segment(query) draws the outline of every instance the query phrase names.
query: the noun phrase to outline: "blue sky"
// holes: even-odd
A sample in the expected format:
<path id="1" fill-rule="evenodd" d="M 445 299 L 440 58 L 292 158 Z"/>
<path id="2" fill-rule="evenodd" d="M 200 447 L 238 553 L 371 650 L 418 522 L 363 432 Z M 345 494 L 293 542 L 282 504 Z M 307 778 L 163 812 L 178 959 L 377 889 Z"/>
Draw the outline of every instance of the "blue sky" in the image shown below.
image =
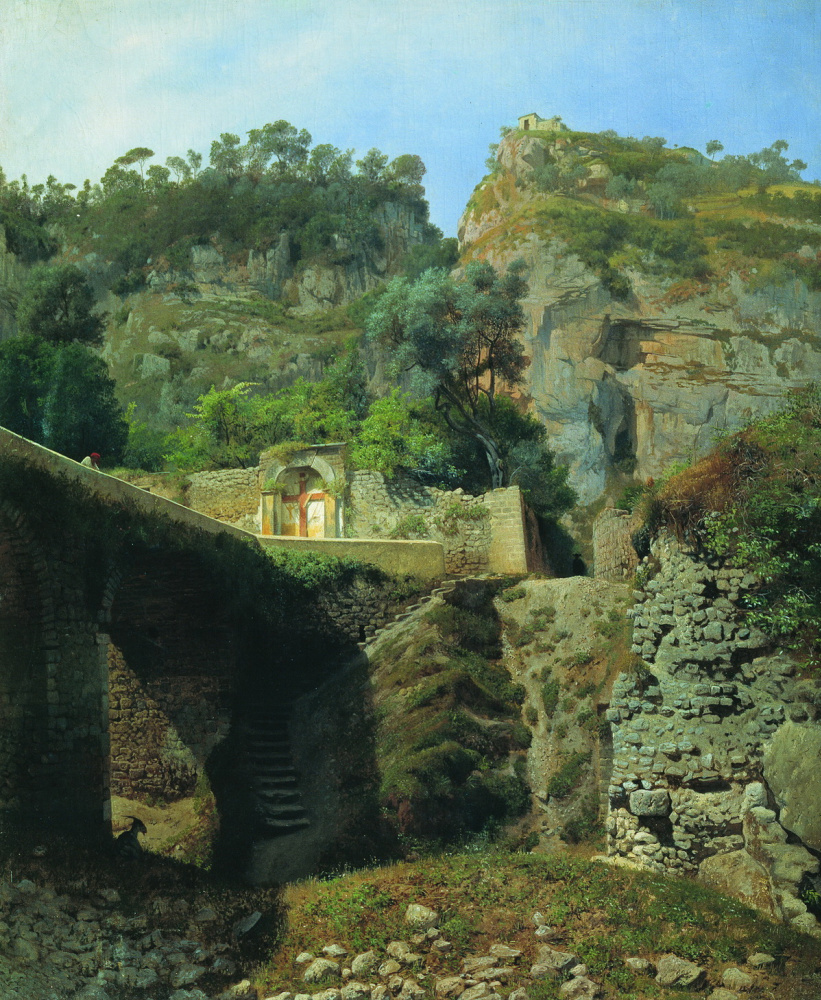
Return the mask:
<path id="1" fill-rule="evenodd" d="M 211 140 L 224 131 L 239 133 L 282 118 L 310 132 L 315 140 L 364 153 L 374 145 L 392 156 L 418 152 L 429 169 L 425 179 L 433 221 L 451 236 L 473 187 L 483 175 L 488 143 L 497 141 L 499 128 L 525 113 L 558 114 L 573 128 L 667 137 L 668 143 L 702 148 L 708 139 L 719 138 L 729 153 L 751 152 L 782 138 L 790 144 L 788 155 L 808 161 L 807 180 L 821 175 L 821 0 L 414 0 L 3 0 L 0 22 L 0 164 L 10 178 L 25 172 L 33 183 L 53 173 L 62 181 L 97 180 L 116 157 L 137 144 L 156 150 L 155 163 L 193 147 L 207 156 Z"/>

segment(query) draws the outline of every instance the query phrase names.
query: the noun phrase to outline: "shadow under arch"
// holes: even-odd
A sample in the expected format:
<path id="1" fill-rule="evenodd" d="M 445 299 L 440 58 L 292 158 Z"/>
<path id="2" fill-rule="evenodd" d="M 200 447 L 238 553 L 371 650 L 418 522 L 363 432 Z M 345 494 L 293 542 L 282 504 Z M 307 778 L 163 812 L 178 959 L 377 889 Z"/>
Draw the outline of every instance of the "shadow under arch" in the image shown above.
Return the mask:
<path id="1" fill-rule="evenodd" d="M 110 795 L 145 801 L 170 802 L 193 795 L 212 751 L 230 732 L 234 696 L 246 641 L 228 612 L 223 583 L 208 576 L 196 554 L 169 553 L 157 548 L 144 548 L 132 554 L 127 566 L 113 575 L 106 590 L 103 611 L 108 632 L 108 722 L 111 766 Z"/>

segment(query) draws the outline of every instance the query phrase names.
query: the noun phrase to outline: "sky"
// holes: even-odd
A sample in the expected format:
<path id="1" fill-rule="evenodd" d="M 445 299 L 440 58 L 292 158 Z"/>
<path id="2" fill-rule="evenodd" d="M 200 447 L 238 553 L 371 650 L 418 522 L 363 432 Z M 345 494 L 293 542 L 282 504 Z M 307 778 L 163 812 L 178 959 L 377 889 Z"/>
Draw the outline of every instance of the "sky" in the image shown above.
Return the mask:
<path id="1" fill-rule="evenodd" d="M 211 141 L 225 131 L 240 134 L 282 118 L 310 132 L 314 140 L 363 153 L 375 146 L 391 157 L 416 152 L 428 167 L 425 182 L 433 222 L 451 236 L 474 186 L 482 179 L 489 145 L 522 114 L 560 115 L 572 129 L 665 137 L 670 145 L 703 146 L 718 138 L 728 153 L 750 153 L 781 139 L 789 143 L 788 157 L 807 161 L 807 181 L 821 176 L 821 0 L 160 0 L 2 0 L 0 19 L 0 164 L 9 179 L 26 174 L 32 184 L 53 173 L 61 182 L 97 181 L 117 156 L 138 145 L 154 149 L 156 164 L 194 148 L 207 160 Z"/>

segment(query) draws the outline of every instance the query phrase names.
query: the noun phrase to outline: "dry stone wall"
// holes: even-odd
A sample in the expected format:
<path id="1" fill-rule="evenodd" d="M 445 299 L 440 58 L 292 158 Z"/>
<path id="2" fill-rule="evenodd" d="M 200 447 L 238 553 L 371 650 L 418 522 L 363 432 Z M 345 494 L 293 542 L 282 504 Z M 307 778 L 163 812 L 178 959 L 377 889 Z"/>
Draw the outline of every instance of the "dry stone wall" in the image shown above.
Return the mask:
<path id="1" fill-rule="evenodd" d="M 187 502 L 194 509 L 215 518 L 252 531 L 259 531 L 259 509 L 260 505 L 259 468 L 220 470 L 196 473 L 189 476 L 186 491 Z"/>
<path id="2" fill-rule="evenodd" d="M 607 506 L 595 520 L 593 526 L 594 577 L 619 581 L 631 579 L 638 566 L 639 558 L 632 543 L 632 535 L 641 523 L 640 515 Z"/>
<path id="3" fill-rule="evenodd" d="M 519 488 L 511 487 L 474 497 L 460 490 L 443 491 L 407 478 L 388 481 L 380 472 L 358 471 L 351 476 L 350 491 L 351 500 L 347 510 L 347 530 L 349 535 L 362 538 L 422 537 L 440 541 L 445 549 L 445 567 L 448 574 L 459 575 L 487 572 L 525 572 L 542 568 L 542 556 L 535 524 L 528 521 Z"/>
<path id="4" fill-rule="evenodd" d="M 607 716 L 612 728 L 614 754 L 609 788 L 608 853 L 659 871 L 696 874 L 715 885 L 727 884 L 735 894 L 808 932 L 818 933 L 818 924 L 799 897 L 801 881 L 817 877 L 819 858 L 799 842 L 796 829 L 772 792 L 770 774 L 784 773 L 784 756 L 804 744 L 800 739 L 787 740 L 787 749 L 778 754 L 778 735 L 786 724 L 817 735 L 821 713 L 821 690 L 815 681 L 798 678 L 793 660 L 770 650 L 766 636 L 742 621 L 738 602 L 758 586 L 757 578 L 738 567 L 703 562 L 666 534 L 658 539 L 638 570 L 647 582 L 635 593 L 633 650 L 643 664 L 616 679 Z M 812 801 L 821 801 L 821 782 L 817 778 L 801 792 Z"/>

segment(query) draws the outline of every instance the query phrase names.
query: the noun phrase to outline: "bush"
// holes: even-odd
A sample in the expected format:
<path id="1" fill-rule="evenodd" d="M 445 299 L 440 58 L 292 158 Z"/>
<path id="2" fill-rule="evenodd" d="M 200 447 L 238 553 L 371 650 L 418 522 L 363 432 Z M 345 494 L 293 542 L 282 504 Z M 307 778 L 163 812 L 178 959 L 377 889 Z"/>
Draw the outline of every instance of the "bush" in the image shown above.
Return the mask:
<path id="1" fill-rule="evenodd" d="M 584 775 L 584 769 L 591 759 L 591 752 L 576 752 L 564 762 L 559 771 L 550 778 L 547 785 L 547 791 L 549 795 L 558 798 L 565 798 L 578 786 Z"/>

